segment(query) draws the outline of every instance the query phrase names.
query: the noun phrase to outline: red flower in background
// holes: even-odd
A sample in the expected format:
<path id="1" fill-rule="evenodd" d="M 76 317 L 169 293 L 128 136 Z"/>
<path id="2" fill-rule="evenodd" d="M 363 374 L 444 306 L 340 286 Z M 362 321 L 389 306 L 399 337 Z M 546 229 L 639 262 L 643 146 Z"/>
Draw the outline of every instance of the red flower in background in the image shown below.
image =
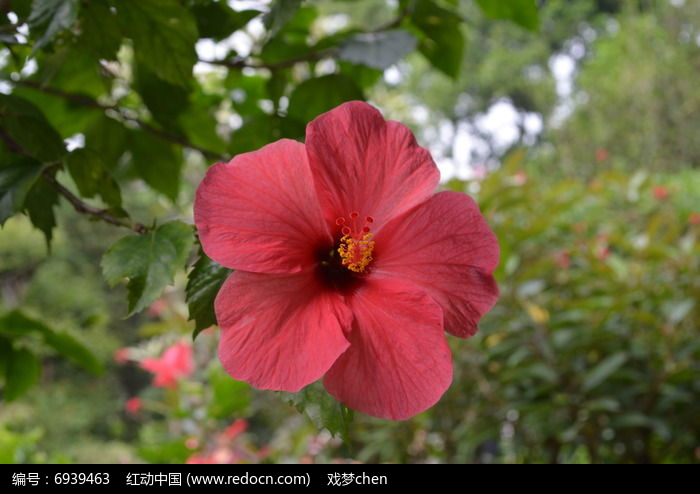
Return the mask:
<path id="1" fill-rule="evenodd" d="M 691 212 L 689 216 L 688 221 L 690 224 L 695 225 L 699 225 L 700 223 L 700 212 Z"/>
<path id="2" fill-rule="evenodd" d="M 142 402 L 140 398 L 136 397 L 131 397 L 133 398 L 128 399 L 125 405 L 125 411 L 129 414 L 137 414 L 141 410 L 142 406 Z"/>
<path id="3" fill-rule="evenodd" d="M 226 439 L 230 440 L 234 439 L 247 430 L 248 426 L 247 420 L 243 419 L 238 419 L 235 421 L 224 430 L 223 435 Z"/>
<path id="4" fill-rule="evenodd" d="M 114 353 L 113 357 L 116 362 L 120 364 L 124 364 L 130 360 L 131 356 L 131 350 L 127 347 L 118 348 Z"/>
<path id="5" fill-rule="evenodd" d="M 555 257 L 557 266 L 562 269 L 567 269 L 571 267 L 571 262 L 570 251 L 567 249 L 563 249 L 555 253 Z"/>
<path id="6" fill-rule="evenodd" d="M 247 430 L 248 424 L 247 420 L 243 419 L 237 419 L 222 432 L 215 435 L 215 444 L 204 448 L 206 449 L 190 456 L 187 460 L 187 464 L 221 464 L 244 463 L 262 460 L 267 455 L 263 448 L 257 451 L 248 444 L 240 441 L 240 436 Z M 197 441 L 192 449 L 199 447 L 199 443 L 195 438 L 191 438 L 187 441 L 193 440 Z"/>
<path id="7" fill-rule="evenodd" d="M 362 102 L 349 102 L 317 118 L 307 126 L 306 144 L 284 139 L 211 167 L 197 190 L 194 214 L 204 252 L 218 263 L 236 270 L 225 282 L 214 303 L 222 333 L 218 354 L 229 375 L 263 389 L 297 391 L 322 377 L 329 393 L 348 406 L 371 415 L 399 420 L 411 417 L 436 403 L 452 381 L 452 362 L 444 331 L 463 338 L 475 334 L 479 318 L 493 306 L 499 293 L 492 275 L 499 258 L 497 239 L 483 219 L 475 202 L 467 195 L 450 191 L 434 194 L 440 175 L 428 151 L 418 145 L 409 129 L 396 121 L 385 121 L 377 110 Z"/>
<path id="8" fill-rule="evenodd" d="M 664 200 L 669 196 L 669 192 L 666 186 L 658 185 L 658 186 L 654 186 L 652 190 L 654 197 L 659 200 Z"/>
<path id="9" fill-rule="evenodd" d="M 191 375 L 194 369 L 192 354 L 192 347 L 188 344 L 184 342 L 180 342 L 165 350 L 164 355 L 160 358 L 146 358 L 141 363 L 141 367 L 146 370 L 155 374 L 153 382 L 153 386 L 172 388 L 176 387 L 178 380 Z"/>
<path id="10" fill-rule="evenodd" d="M 595 157 L 596 161 L 600 163 L 605 161 L 608 159 L 609 155 L 608 151 L 606 149 L 602 148 L 598 148 L 595 153 Z"/>
<path id="11" fill-rule="evenodd" d="M 148 310 L 148 314 L 152 317 L 159 317 L 168 307 L 168 302 L 163 299 L 158 299 L 151 304 Z"/>
<path id="12" fill-rule="evenodd" d="M 521 186 L 525 185 L 528 181 L 528 176 L 526 172 L 522 170 L 517 170 L 513 176 L 513 184 L 517 186 Z"/>

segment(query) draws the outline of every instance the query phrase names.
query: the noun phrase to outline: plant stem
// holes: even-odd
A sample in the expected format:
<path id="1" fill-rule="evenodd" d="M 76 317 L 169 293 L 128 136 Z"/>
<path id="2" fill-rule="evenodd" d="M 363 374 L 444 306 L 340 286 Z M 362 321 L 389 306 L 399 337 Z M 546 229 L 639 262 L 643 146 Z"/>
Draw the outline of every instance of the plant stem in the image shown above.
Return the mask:
<path id="1" fill-rule="evenodd" d="M 59 193 L 69 202 L 78 213 L 90 215 L 108 223 L 118 226 L 128 228 L 139 234 L 149 233 L 152 229 L 140 223 L 133 223 L 123 218 L 117 217 L 109 213 L 104 209 L 100 209 L 92 206 L 83 201 L 75 195 L 58 181 L 47 168 L 42 174 L 42 177 L 54 186 Z"/>

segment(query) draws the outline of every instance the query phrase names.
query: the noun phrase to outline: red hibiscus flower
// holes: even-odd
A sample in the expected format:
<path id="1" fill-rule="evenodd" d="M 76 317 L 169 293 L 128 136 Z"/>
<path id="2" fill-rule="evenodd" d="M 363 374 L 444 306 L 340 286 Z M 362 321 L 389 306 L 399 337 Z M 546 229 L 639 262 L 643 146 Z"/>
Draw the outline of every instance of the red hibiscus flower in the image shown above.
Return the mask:
<path id="1" fill-rule="evenodd" d="M 178 380 L 184 377 L 191 375 L 194 369 L 192 354 L 192 347 L 188 344 L 184 342 L 180 342 L 165 350 L 164 355 L 160 358 L 146 358 L 141 363 L 141 367 L 146 370 L 155 374 L 153 385 L 159 387 L 173 388 L 176 387 Z"/>
<path id="2" fill-rule="evenodd" d="M 222 332 L 218 354 L 229 375 L 259 388 L 294 392 L 323 377 L 326 390 L 345 405 L 374 416 L 399 420 L 408 418 L 434 405 L 452 382 L 452 361 L 444 331 L 463 338 L 475 334 L 479 318 L 493 306 L 499 294 L 492 273 L 498 263 L 499 251 L 496 238 L 483 219 L 475 202 L 467 195 L 450 191 L 434 194 L 440 175 L 428 151 L 418 145 L 409 129 L 396 121 L 385 121 L 377 110 L 363 102 L 347 102 L 308 124 L 305 144 L 284 139 L 211 167 L 197 190 L 194 214 L 204 252 L 220 264 L 236 270 L 226 281 L 215 299 L 215 309 Z"/>

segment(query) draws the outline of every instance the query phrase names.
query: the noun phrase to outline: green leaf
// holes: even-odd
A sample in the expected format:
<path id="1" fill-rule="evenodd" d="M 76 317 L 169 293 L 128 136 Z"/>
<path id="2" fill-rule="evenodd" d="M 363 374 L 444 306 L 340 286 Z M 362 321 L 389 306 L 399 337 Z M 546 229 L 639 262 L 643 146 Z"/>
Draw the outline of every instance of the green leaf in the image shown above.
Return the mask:
<path id="1" fill-rule="evenodd" d="M 207 410 L 210 417 L 217 419 L 223 419 L 228 418 L 235 414 L 245 414 L 250 406 L 251 400 L 251 391 L 250 386 L 246 383 L 234 380 L 225 372 L 218 363 L 210 369 L 208 376 L 213 395 Z"/>
<path id="2" fill-rule="evenodd" d="M 96 375 L 101 375 L 104 371 L 103 365 L 90 350 L 69 334 L 64 332 L 55 332 L 52 331 L 44 333 L 44 341 L 62 355 L 89 372 Z"/>
<path id="3" fill-rule="evenodd" d="M 102 114 L 90 127 L 85 130 L 85 147 L 97 153 L 104 164 L 108 169 L 112 171 L 116 169 L 120 159 L 128 147 L 127 142 L 128 131 L 121 123 Z"/>
<path id="4" fill-rule="evenodd" d="M 627 354 L 623 352 L 619 352 L 605 358 L 584 375 L 582 387 L 584 391 L 590 391 L 602 383 L 606 379 L 615 372 L 627 362 L 628 358 Z"/>
<path id="5" fill-rule="evenodd" d="M 81 105 L 75 102 L 53 95 L 20 86 L 14 89 L 12 94 L 25 99 L 41 109 L 45 116 L 48 122 L 56 131 L 63 140 L 83 131 L 91 125 L 102 112 L 98 109 L 87 106 Z"/>
<path id="6" fill-rule="evenodd" d="M 464 39 L 460 27 L 462 22 L 459 16 L 454 13 L 440 7 L 430 0 L 418 0 L 411 16 L 411 23 L 419 29 L 424 35 L 419 44 L 419 50 L 434 67 L 453 78 L 458 77 L 464 50 Z"/>
<path id="7" fill-rule="evenodd" d="M 340 73 L 349 77 L 361 88 L 368 89 L 375 85 L 382 77 L 384 72 L 383 70 L 376 69 L 363 65 L 352 64 L 348 62 L 339 61 L 339 65 Z"/>
<path id="8" fill-rule="evenodd" d="M 252 10 L 236 11 L 231 8 L 223 1 L 216 1 L 214 2 L 194 5 L 192 9 L 197 25 L 200 37 L 205 38 L 211 38 L 218 41 L 226 38 L 236 31 L 242 28 L 253 18 L 261 13 L 256 10 Z"/>
<path id="9" fill-rule="evenodd" d="M 8 338 L 0 337 L 0 379 L 4 378 L 6 373 L 7 365 L 9 361 L 12 350 L 12 342 Z"/>
<path id="10" fill-rule="evenodd" d="M 42 334 L 51 331 L 45 324 L 39 321 L 29 318 L 25 314 L 18 310 L 13 310 L 0 316 L 0 334 L 12 338 L 20 338 L 28 336 L 34 333 Z"/>
<path id="11" fill-rule="evenodd" d="M 284 70 L 277 70 L 272 72 L 271 76 L 266 82 L 265 86 L 268 95 L 275 105 L 276 109 L 280 99 L 284 94 L 288 83 L 289 77 L 288 72 Z"/>
<path id="12" fill-rule="evenodd" d="M 69 105 L 76 108 L 83 108 L 99 113 L 103 113 L 101 109 L 89 107 L 90 99 L 95 99 L 111 91 L 113 81 L 103 75 L 101 67 L 90 53 L 83 50 L 74 43 L 47 56 L 42 56 L 36 77 L 39 84 L 72 93 L 79 100 L 84 95 L 89 97 L 86 105 L 79 101 L 71 101 L 56 95 L 50 95 L 55 99 L 64 101 Z M 43 106 L 38 105 L 49 119 L 49 113 Z M 31 89 L 36 93 L 42 93 L 35 89 Z"/>
<path id="13" fill-rule="evenodd" d="M 168 464 L 184 464 L 188 457 L 192 456 L 193 452 L 185 443 L 185 439 L 177 439 L 168 442 L 155 444 L 147 444 L 138 448 L 138 455 L 149 463 Z"/>
<path id="14" fill-rule="evenodd" d="M 249 119 L 238 129 L 232 135 L 229 149 L 230 155 L 235 155 L 257 149 L 276 140 L 272 136 L 272 132 L 277 122 L 275 116 L 265 115 L 261 115 Z"/>
<path id="15" fill-rule="evenodd" d="M 5 386 L 3 396 L 6 402 L 12 401 L 18 398 L 27 392 L 39 379 L 41 372 L 40 360 L 33 353 L 26 349 L 20 348 L 12 351 L 6 367 L 5 378 Z"/>
<path id="16" fill-rule="evenodd" d="M 65 145 L 57 132 L 48 122 L 40 110 L 31 102 L 13 95 L 0 94 L 0 126 L 8 135 L 22 150 L 40 161 L 50 161 L 60 159 L 65 153 Z"/>
<path id="17" fill-rule="evenodd" d="M 308 44 L 310 33 L 310 29 L 314 21 L 318 16 L 318 10 L 313 7 L 301 7 L 296 10 L 290 20 L 273 36 L 268 36 L 268 40 L 263 47 L 259 55 L 260 59 L 265 62 L 271 63 L 303 57 L 316 50 Z"/>
<path id="18" fill-rule="evenodd" d="M 667 315 L 668 319 L 671 324 L 676 324 L 683 320 L 690 312 L 695 305 L 695 300 L 691 298 L 680 300 L 668 300 L 663 306 L 664 311 Z"/>
<path id="19" fill-rule="evenodd" d="M 269 12 L 264 15 L 263 19 L 263 23 L 268 33 L 268 37 L 273 37 L 290 21 L 301 4 L 303 0 L 275 0 Z"/>
<path id="20" fill-rule="evenodd" d="M 49 248 L 52 238 L 52 231 L 56 224 L 56 220 L 53 207 L 58 204 L 59 197 L 56 188 L 46 180 L 42 179 L 35 181 L 34 185 L 30 188 L 25 199 L 24 207 L 33 225 L 44 233 L 47 245 Z"/>
<path id="21" fill-rule="evenodd" d="M 188 141 L 193 145 L 222 155 L 226 153 L 226 144 L 218 134 L 216 130 L 217 122 L 215 115 L 215 109 L 210 109 L 204 102 L 195 101 L 186 111 L 179 116 L 178 123 L 179 128 L 186 134 Z"/>
<path id="22" fill-rule="evenodd" d="M 45 26 L 43 33 L 35 43 L 30 57 L 34 55 L 40 48 L 51 42 L 56 35 L 60 32 L 71 27 L 77 18 L 80 5 L 78 0 L 34 0 L 32 4 L 32 10 L 29 18 L 28 23 L 32 31 L 39 31 Z"/>
<path id="23" fill-rule="evenodd" d="M 10 10 L 16 14 L 19 19 L 24 19 L 28 18 L 31 14 L 32 7 L 31 2 L 23 0 L 11 0 L 10 2 L 11 6 Z"/>
<path id="24" fill-rule="evenodd" d="M 80 40 L 80 44 L 99 58 L 110 60 L 116 60 L 118 51 L 121 45 L 122 37 L 115 13 L 111 10 L 107 0 L 93 0 L 84 4 L 81 10 L 81 14 L 80 25 L 82 34 Z"/>
<path id="25" fill-rule="evenodd" d="M 195 329 L 193 335 L 193 340 L 203 330 L 217 323 L 214 307 L 214 300 L 222 284 L 232 271 L 218 264 L 209 258 L 200 250 L 200 257 L 189 274 L 186 289 L 186 300 L 189 310 L 189 320 L 195 320 Z"/>
<path id="26" fill-rule="evenodd" d="M 135 76 L 135 87 L 147 107 L 153 116 L 153 118 L 165 128 L 172 129 L 177 118 L 182 112 L 186 110 L 189 104 L 189 90 L 180 85 L 172 84 L 159 78 L 145 66 L 142 64 L 136 65 Z"/>
<path id="27" fill-rule="evenodd" d="M 229 151 L 231 155 L 234 155 L 257 149 L 269 143 L 282 138 L 301 139 L 304 134 L 304 124 L 298 120 L 268 115 L 260 115 L 246 121 L 243 126 L 235 131 L 232 136 Z"/>
<path id="28" fill-rule="evenodd" d="M 174 0 L 119 0 L 115 5 L 121 29 L 134 42 L 134 54 L 137 61 L 146 66 L 160 78 L 173 84 L 189 87 L 192 77 L 192 68 L 197 59 L 194 46 L 198 38 L 197 26 L 190 12 Z"/>
<path id="29" fill-rule="evenodd" d="M 42 322 L 28 317 L 19 310 L 14 310 L 0 317 L 0 334 L 15 338 L 25 337 L 34 333 L 40 336 L 45 343 L 62 355 L 93 374 L 102 374 L 103 368 L 101 364 L 90 350 L 68 333 L 55 331 Z"/>
<path id="30" fill-rule="evenodd" d="M 612 413 L 616 412 L 620 410 L 620 405 L 619 401 L 613 398 L 605 397 L 595 399 L 591 400 L 585 403 L 585 409 L 590 412 L 598 412 L 602 411 L 605 412 Z"/>
<path id="31" fill-rule="evenodd" d="M 140 131 L 132 133 L 129 137 L 130 149 L 134 168 L 140 177 L 155 190 L 162 193 L 167 197 L 174 201 L 178 196 L 183 159 L 180 148 L 150 133 Z"/>
<path id="32" fill-rule="evenodd" d="M 348 439 L 348 430 L 354 415 L 352 410 L 339 403 L 325 391 L 319 381 L 306 387 L 297 393 L 280 392 L 284 399 L 301 413 L 307 416 L 318 429 L 325 428 L 334 435 L 339 434 L 347 443 Z"/>
<path id="33" fill-rule="evenodd" d="M 41 163 L 31 158 L 20 155 L 10 153 L 0 148 L 0 226 L 2 226 L 9 217 L 22 210 L 25 204 L 26 197 L 32 186 L 40 175 L 44 167 Z"/>
<path id="34" fill-rule="evenodd" d="M 652 420 L 647 416 L 642 413 L 638 412 L 632 412 L 630 413 L 626 413 L 619 416 L 615 417 L 613 423 L 616 428 L 625 428 L 648 427 L 652 427 Z"/>
<path id="35" fill-rule="evenodd" d="M 414 35 L 402 30 L 392 30 L 374 33 L 360 33 L 352 36 L 341 43 L 338 53 L 338 58 L 352 63 L 361 64 L 378 69 L 386 69 L 415 49 L 417 41 Z"/>
<path id="36" fill-rule="evenodd" d="M 529 30 L 536 31 L 539 27 L 539 18 L 536 0 L 511 0 L 505 1 L 483 0 L 477 0 L 477 3 L 486 16 L 493 19 L 502 19 L 509 20 Z"/>
<path id="37" fill-rule="evenodd" d="M 158 298 L 166 286 L 172 283 L 177 269 L 183 267 L 193 244 L 193 234 L 192 227 L 181 222 L 174 221 L 163 225 L 151 233 L 140 235 L 130 235 L 119 240 L 106 252 L 102 260 L 102 267 L 105 278 L 112 286 L 124 278 L 128 278 L 127 288 L 128 294 L 128 316 L 142 310 Z"/>
<path id="38" fill-rule="evenodd" d="M 111 175 L 97 153 L 89 149 L 82 148 L 72 151 L 65 159 L 66 165 L 82 197 L 92 198 L 99 194 L 106 204 L 117 207 L 121 205 L 121 195 L 119 187 L 117 183 Z"/>
<path id="39" fill-rule="evenodd" d="M 364 94 L 351 78 L 341 74 L 332 74 L 310 79 L 299 84 L 291 94 L 288 112 L 289 116 L 303 122 L 309 122 L 320 114 L 330 110 L 344 102 L 352 100 L 364 100 Z"/>
<path id="40" fill-rule="evenodd" d="M 236 112 L 243 117 L 266 114 L 260 106 L 260 100 L 267 97 L 266 87 L 268 79 L 259 75 L 246 75 L 237 71 L 229 71 L 225 82 L 227 87 L 233 91 L 233 97 L 231 101 Z"/>

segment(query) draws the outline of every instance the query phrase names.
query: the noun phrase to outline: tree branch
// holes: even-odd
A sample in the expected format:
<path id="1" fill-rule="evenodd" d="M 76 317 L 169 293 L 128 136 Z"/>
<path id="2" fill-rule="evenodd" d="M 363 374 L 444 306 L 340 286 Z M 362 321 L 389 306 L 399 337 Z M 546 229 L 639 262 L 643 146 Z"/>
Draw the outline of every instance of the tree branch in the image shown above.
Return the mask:
<path id="1" fill-rule="evenodd" d="M 111 110 L 117 113 L 123 120 L 131 122 L 135 124 L 142 129 L 160 138 L 200 152 L 210 158 L 221 160 L 228 160 L 228 157 L 214 151 L 195 145 L 190 142 L 183 136 L 171 133 L 156 127 L 136 117 L 130 115 L 122 108 L 116 105 L 105 105 L 88 96 L 68 92 L 42 85 L 30 80 L 20 80 L 16 81 L 6 81 L 14 84 L 26 87 L 62 98 L 77 104 L 104 111 Z"/>
<path id="2" fill-rule="evenodd" d="M 276 62 L 271 62 L 267 63 L 261 62 L 251 62 L 242 57 L 238 57 L 231 60 L 211 60 L 199 59 L 199 62 L 215 65 L 224 66 L 228 68 L 239 69 L 246 68 L 275 70 L 289 67 L 302 62 L 316 61 L 324 58 L 333 56 L 337 50 L 336 46 L 304 55 Z M 399 13 L 396 17 L 388 22 L 368 31 L 371 33 L 377 33 L 389 30 L 399 26 L 404 19 L 412 13 L 415 1 L 412 1 L 403 9 Z"/>
<path id="3" fill-rule="evenodd" d="M 390 30 L 394 28 L 399 26 L 404 19 L 412 13 L 415 7 L 415 0 L 408 3 L 405 8 L 402 9 L 396 17 L 388 22 L 370 30 L 369 32 L 374 33 Z"/>
<path id="4" fill-rule="evenodd" d="M 244 58 L 236 58 L 232 60 L 211 60 L 199 59 L 200 62 L 215 65 L 224 66 L 228 68 L 239 69 L 245 68 L 264 69 L 275 70 L 292 66 L 300 62 L 315 61 L 334 55 L 335 48 L 331 48 L 293 58 L 276 62 L 264 63 L 265 62 L 255 63 L 246 61 Z"/>
<path id="5" fill-rule="evenodd" d="M 151 228 L 139 223 L 132 223 L 126 219 L 117 217 L 107 212 L 107 210 L 94 207 L 84 202 L 59 182 L 51 172 L 51 168 L 58 168 L 62 165 L 59 163 L 54 163 L 42 171 L 42 178 L 48 181 L 74 208 L 77 212 L 90 215 L 114 225 L 128 228 L 137 233 L 142 234 L 150 232 Z M 26 156 L 33 159 L 33 156 L 16 143 L 4 129 L 0 128 L 0 137 L 12 152 Z"/>
<path id="6" fill-rule="evenodd" d="M 69 190 L 59 182 L 56 179 L 47 168 L 42 174 L 42 177 L 54 186 L 57 190 L 73 207 L 78 213 L 90 215 L 108 223 L 118 226 L 128 228 L 139 234 L 149 233 L 152 229 L 140 223 L 133 223 L 123 218 L 117 217 L 107 212 L 107 210 L 94 207 L 86 203 L 76 196 Z"/>
<path id="7" fill-rule="evenodd" d="M 30 80 L 7 80 L 9 83 L 26 87 L 52 95 L 57 96 L 80 105 L 103 110 L 111 109 L 117 111 L 119 110 L 116 106 L 105 105 L 101 104 L 89 96 L 71 93 L 45 86 Z"/>

